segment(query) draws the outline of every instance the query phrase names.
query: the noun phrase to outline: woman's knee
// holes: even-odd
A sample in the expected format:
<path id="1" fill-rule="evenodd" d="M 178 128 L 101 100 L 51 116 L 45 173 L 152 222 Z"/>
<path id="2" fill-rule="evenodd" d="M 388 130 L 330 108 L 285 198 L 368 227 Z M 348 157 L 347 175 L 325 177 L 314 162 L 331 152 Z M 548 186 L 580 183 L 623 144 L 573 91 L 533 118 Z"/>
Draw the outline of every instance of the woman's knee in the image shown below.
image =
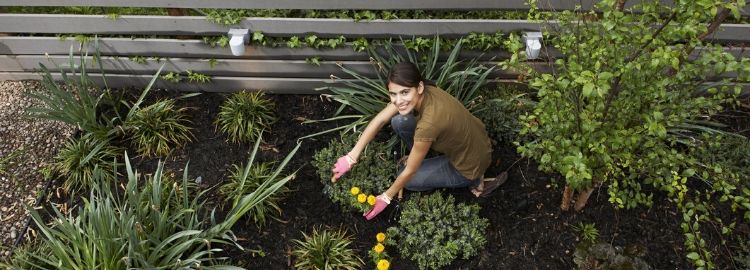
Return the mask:
<path id="1" fill-rule="evenodd" d="M 391 126 L 394 130 L 398 132 L 401 131 L 413 131 L 416 127 L 416 120 L 413 115 L 410 114 L 406 115 L 397 114 L 391 118 Z"/>

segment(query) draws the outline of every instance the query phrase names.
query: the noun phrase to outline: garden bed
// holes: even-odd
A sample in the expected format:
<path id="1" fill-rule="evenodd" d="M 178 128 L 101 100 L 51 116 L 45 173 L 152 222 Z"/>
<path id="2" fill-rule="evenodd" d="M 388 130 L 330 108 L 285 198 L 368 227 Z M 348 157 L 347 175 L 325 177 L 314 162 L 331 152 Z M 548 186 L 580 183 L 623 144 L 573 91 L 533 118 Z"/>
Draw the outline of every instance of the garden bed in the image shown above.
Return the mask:
<path id="1" fill-rule="evenodd" d="M 561 176 L 538 172 L 535 162 L 520 158 L 512 146 L 496 146 L 494 157 L 496 165 L 490 168 L 490 174 L 509 169 L 509 181 L 488 198 L 476 199 L 465 189 L 445 191 L 455 196 L 458 202 L 477 203 L 481 206 L 480 215 L 490 221 L 486 232 L 487 244 L 478 255 L 468 260 L 458 260 L 445 269 L 498 269 L 519 268 L 566 269 L 574 268 L 573 255 L 577 244 L 584 240 L 574 226 L 581 224 L 594 224 L 599 232 L 599 240 L 617 246 L 646 250 L 644 260 L 655 269 L 686 269 L 691 267 L 685 259 L 684 239 L 679 226 L 681 218 L 678 210 L 657 194 L 651 209 L 620 210 L 610 204 L 605 189 L 595 192 L 587 208 L 580 212 L 561 212 L 559 207 L 562 185 Z M 296 178 L 287 185 L 294 191 L 279 204 L 282 210 L 281 222 L 272 221 L 260 230 L 254 224 L 241 220 L 233 229 L 245 251 L 226 246 L 232 264 L 250 269 L 293 269 L 294 258 L 290 256 L 293 239 L 301 239 L 303 232 L 308 234 L 316 227 L 344 228 L 354 235 L 354 246 L 368 266 L 373 265 L 366 259 L 376 234 L 396 225 L 399 207 L 389 206 L 385 212 L 372 221 L 366 221 L 359 214 L 344 211 L 323 194 L 323 185 L 310 162 L 314 153 L 325 147 L 332 136 L 326 135 L 302 141 L 302 146 L 288 166 L 288 171 L 300 168 Z M 188 160 L 191 178 L 201 176 L 201 188 L 213 187 L 226 179 L 231 165 L 245 162 L 253 146 L 249 144 L 235 144 L 226 142 L 226 137 L 215 132 L 213 122 L 224 99 L 224 94 L 205 93 L 199 96 L 178 101 L 179 107 L 190 107 L 189 113 L 195 139 L 185 147 L 175 150 L 166 161 L 166 167 L 180 174 Z M 333 114 L 338 104 L 313 95 L 272 95 L 279 118 L 265 138 L 259 158 L 263 161 L 280 161 L 296 144 L 297 138 L 333 127 L 336 123 L 324 124 L 301 124 L 301 120 L 327 118 Z M 714 263 L 720 268 L 735 268 L 727 248 L 714 249 Z M 416 269 L 414 262 L 399 257 L 397 250 L 390 246 L 388 252 L 393 257 L 391 269 Z M 141 172 L 154 172 L 158 159 L 137 159 L 135 167 Z M 221 207 L 223 199 L 212 191 L 208 196 L 209 206 Z M 155 92 L 151 97 L 177 97 L 179 93 Z M 710 245 L 719 246 L 719 237 L 708 237 Z M 739 229 L 738 234 L 747 234 Z M 710 233 L 714 229 L 703 229 Z"/>

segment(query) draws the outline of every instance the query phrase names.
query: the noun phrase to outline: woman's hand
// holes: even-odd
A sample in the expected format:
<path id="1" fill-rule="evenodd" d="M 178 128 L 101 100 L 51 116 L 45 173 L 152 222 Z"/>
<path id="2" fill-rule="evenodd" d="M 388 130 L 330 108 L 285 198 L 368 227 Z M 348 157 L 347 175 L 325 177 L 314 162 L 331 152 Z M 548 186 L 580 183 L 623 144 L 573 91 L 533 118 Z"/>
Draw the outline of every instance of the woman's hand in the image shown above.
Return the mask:
<path id="1" fill-rule="evenodd" d="M 379 214 L 390 204 L 391 200 L 391 198 L 386 194 L 384 193 L 376 197 L 376 202 L 372 209 L 362 215 L 369 221 L 370 220 Z"/>
<path id="2" fill-rule="evenodd" d="M 335 182 L 347 172 L 349 171 L 356 162 L 356 161 L 347 154 L 337 159 L 337 161 L 334 165 L 333 170 L 332 168 L 333 175 L 331 181 Z"/>

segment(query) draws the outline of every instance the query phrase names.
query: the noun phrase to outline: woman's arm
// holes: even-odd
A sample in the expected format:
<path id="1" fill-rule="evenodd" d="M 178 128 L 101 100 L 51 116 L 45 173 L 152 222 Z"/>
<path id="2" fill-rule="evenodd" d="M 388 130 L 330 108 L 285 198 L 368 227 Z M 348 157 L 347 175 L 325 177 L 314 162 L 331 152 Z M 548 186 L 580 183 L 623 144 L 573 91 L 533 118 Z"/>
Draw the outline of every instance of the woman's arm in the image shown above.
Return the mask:
<path id="1" fill-rule="evenodd" d="M 351 158 L 356 162 L 359 158 L 366 145 L 375 138 L 376 134 L 380 131 L 382 127 L 389 123 L 391 118 L 398 112 L 396 106 L 389 102 L 369 123 L 358 140 L 356 144 L 351 151 L 347 154 Z"/>
<path id="2" fill-rule="evenodd" d="M 427 154 L 431 146 L 432 142 L 428 141 L 426 142 L 420 141 L 416 141 L 413 146 L 406 162 L 406 166 L 402 172 L 398 176 L 392 185 L 383 193 L 389 198 L 393 198 L 412 178 L 420 167 L 422 162 Z"/>

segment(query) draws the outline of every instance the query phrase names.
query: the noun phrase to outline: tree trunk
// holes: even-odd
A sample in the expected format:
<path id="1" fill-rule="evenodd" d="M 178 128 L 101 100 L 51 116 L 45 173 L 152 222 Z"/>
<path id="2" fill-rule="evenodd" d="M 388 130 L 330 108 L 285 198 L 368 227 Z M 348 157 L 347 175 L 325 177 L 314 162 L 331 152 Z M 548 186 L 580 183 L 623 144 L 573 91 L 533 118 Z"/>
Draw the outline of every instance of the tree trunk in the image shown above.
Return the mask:
<path id="1" fill-rule="evenodd" d="M 570 208 L 571 201 L 573 194 L 573 189 L 568 185 L 566 185 L 563 192 L 562 201 L 560 207 L 562 211 L 568 211 Z"/>
<path id="2" fill-rule="evenodd" d="M 593 186 L 579 193 L 574 207 L 575 211 L 579 212 L 586 206 L 587 202 L 594 190 Z"/>

